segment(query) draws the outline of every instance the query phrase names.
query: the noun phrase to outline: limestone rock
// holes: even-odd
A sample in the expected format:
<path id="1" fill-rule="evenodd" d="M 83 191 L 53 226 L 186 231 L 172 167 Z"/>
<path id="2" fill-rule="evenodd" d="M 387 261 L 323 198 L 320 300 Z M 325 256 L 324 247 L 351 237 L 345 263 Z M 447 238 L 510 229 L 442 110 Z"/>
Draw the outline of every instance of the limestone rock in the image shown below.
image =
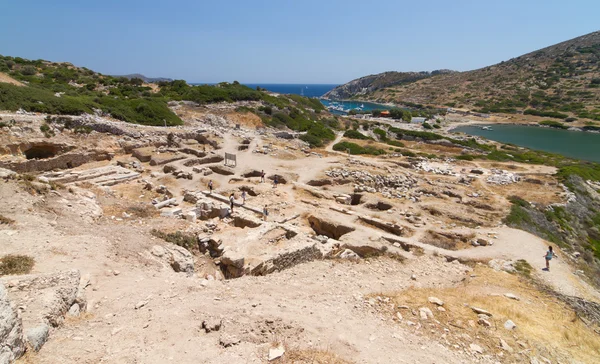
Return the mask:
<path id="1" fill-rule="evenodd" d="M 517 327 L 516 325 L 513 321 L 509 320 L 507 320 L 504 324 L 505 329 L 509 330 L 513 330 Z"/>
<path id="2" fill-rule="evenodd" d="M 423 307 L 419 309 L 419 315 L 421 320 L 435 319 L 434 318 L 433 313 L 430 309 L 426 307 Z"/>
<path id="3" fill-rule="evenodd" d="M 469 345 L 469 349 L 470 348 L 472 352 L 482 354 L 483 352 L 483 348 L 480 346 L 476 344 L 473 343 Z"/>
<path id="4" fill-rule="evenodd" d="M 479 324 L 485 327 L 491 327 L 491 323 L 487 320 L 482 318 L 481 317 L 478 321 Z"/>
<path id="5" fill-rule="evenodd" d="M 194 273 L 194 262 L 193 255 L 186 249 L 174 244 L 168 243 L 163 246 L 154 245 L 149 253 L 161 260 L 164 264 L 168 264 L 175 272 L 181 272 L 190 275 Z"/>
<path id="6" fill-rule="evenodd" d="M 428 300 L 429 302 L 438 306 L 443 306 L 444 304 L 444 302 L 438 298 L 436 297 L 429 297 Z"/>
<path id="7" fill-rule="evenodd" d="M 471 308 L 475 313 L 479 314 L 483 314 L 488 316 L 492 316 L 492 314 L 485 310 L 481 308 L 475 307 L 471 307 Z"/>
<path id="8" fill-rule="evenodd" d="M 203 321 L 202 324 L 202 328 L 208 333 L 212 332 L 213 331 L 219 331 L 221 327 L 222 323 L 220 319 L 214 318 L 210 318 L 208 319 Z"/>
<path id="9" fill-rule="evenodd" d="M 80 315 L 80 306 L 77 304 L 73 304 L 70 308 L 68 312 L 68 316 L 69 315 L 73 317 L 79 317 Z"/>
<path id="10" fill-rule="evenodd" d="M 510 299 L 519 301 L 520 299 L 519 297 L 511 293 L 508 293 L 504 294 L 504 296 Z"/>
<path id="11" fill-rule="evenodd" d="M 27 341 L 34 351 L 38 352 L 45 343 L 48 339 L 49 333 L 49 326 L 45 324 L 40 325 L 40 326 L 27 330 L 26 337 Z"/>
<path id="12" fill-rule="evenodd" d="M 9 363 L 21 357 L 25 351 L 25 343 L 23 339 L 23 330 L 21 318 L 18 313 L 9 300 L 7 292 L 3 284 L 0 283 L 0 363 Z"/>
<path id="13" fill-rule="evenodd" d="M 19 291 L 19 295 L 28 295 L 33 298 L 39 308 L 36 312 L 25 311 L 23 314 L 25 319 L 41 319 L 50 326 L 59 326 L 64 320 L 65 315 L 74 303 L 81 303 L 85 306 L 84 290 L 80 288 L 81 277 L 78 269 L 64 272 L 40 274 L 34 274 L 0 278 L 0 283 L 4 283 L 9 290 L 14 291 Z"/>
<path id="14" fill-rule="evenodd" d="M 269 349 L 269 353 L 268 360 L 271 361 L 272 361 L 279 358 L 284 355 L 285 351 L 284 347 L 281 345 L 277 346 L 279 347 Z"/>
<path id="15" fill-rule="evenodd" d="M 236 345 L 240 343 L 240 339 L 235 336 L 231 335 L 221 335 L 221 336 L 219 340 L 220 345 L 226 348 L 229 347 Z"/>
<path id="16" fill-rule="evenodd" d="M 507 344 L 505 340 L 501 339 L 500 340 L 500 345 L 501 349 L 510 353 L 514 352 L 513 351 L 512 347 L 511 347 Z"/>
<path id="17" fill-rule="evenodd" d="M 340 259 L 355 260 L 360 260 L 360 258 L 356 253 L 349 249 L 345 249 L 339 256 Z"/>

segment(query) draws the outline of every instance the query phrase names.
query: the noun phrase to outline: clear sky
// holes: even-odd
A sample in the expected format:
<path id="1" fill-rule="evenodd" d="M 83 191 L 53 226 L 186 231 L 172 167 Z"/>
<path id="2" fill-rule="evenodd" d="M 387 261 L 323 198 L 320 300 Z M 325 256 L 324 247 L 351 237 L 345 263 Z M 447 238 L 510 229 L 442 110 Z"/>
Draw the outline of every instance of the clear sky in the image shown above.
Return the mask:
<path id="1" fill-rule="evenodd" d="M 374 0 L 369 1 L 307 0 L 212 0 L 143 0 L 0 0 L 0 54 L 55 61 L 66 61 L 107 74 L 141 73 L 153 77 L 166 77 L 196 82 L 238 81 L 248 83 L 343 83 L 361 76 L 390 70 L 415 71 L 441 69 L 468 70 L 482 67 L 600 29 L 600 0 L 501 0 L 418 0 L 414 1 Z"/>

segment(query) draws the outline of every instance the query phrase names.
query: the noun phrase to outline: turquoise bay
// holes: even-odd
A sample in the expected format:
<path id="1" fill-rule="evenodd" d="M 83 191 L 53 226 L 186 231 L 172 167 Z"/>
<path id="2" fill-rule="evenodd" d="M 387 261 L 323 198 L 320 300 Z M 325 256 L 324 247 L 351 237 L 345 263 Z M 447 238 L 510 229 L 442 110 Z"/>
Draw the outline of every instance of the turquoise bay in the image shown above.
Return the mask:
<path id="1" fill-rule="evenodd" d="M 555 129 L 521 125 L 491 124 L 477 125 L 461 126 L 454 129 L 452 131 L 483 137 L 492 140 L 505 143 L 509 143 L 527 148 L 560 154 L 572 158 L 597 162 L 600 162 L 600 133 L 596 133 Z M 488 126 L 493 130 L 484 130 L 481 126 Z"/>

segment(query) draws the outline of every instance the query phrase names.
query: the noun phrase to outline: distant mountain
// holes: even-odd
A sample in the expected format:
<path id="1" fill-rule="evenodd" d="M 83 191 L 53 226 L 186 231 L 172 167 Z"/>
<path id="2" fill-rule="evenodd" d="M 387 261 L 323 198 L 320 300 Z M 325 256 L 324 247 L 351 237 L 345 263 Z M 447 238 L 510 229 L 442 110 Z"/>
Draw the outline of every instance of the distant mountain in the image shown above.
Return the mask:
<path id="1" fill-rule="evenodd" d="M 174 80 L 170 78 L 165 78 L 159 77 L 155 78 L 147 77 L 141 74 L 129 74 L 127 75 L 116 75 L 112 77 L 124 77 L 128 79 L 138 78 L 143 80 L 146 83 L 171 82 Z"/>
<path id="2" fill-rule="evenodd" d="M 434 76 L 440 74 L 448 74 L 455 73 L 455 71 L 445 70 L 439 70 L 431 72 L 397 72 L 391 71 L 359 78 L 342 85 L 336 87 L 324 95 L 324 98 L 340 100 L 370 94 L 376 91 L 384 89 L 388 87 L 406 84 Z"/>
<path id="3" fill-rule="evenodd" d="M 365 77 L 352 81 L 333 90 L 327 96 L 333 98 L 360 98 L 366 100 L 381 102 L 410 103 L 471 109 L 485 112 L 514 113 L 530 109 L 527 113 L 539 114 L 543 116 L 554 115 L 560 118 L 567 116 L 600 121 L 600 31 L 597 31 L 490 66 L 468 72 L 449 72 L 420 77 L 421 73 L 393 73 L 389 72 Z M 379 81 L 390 79 L 389 75 L 414 75 L 413 79 L 407 77 L 403 80 L 397 77 L 388 82 Z"/>

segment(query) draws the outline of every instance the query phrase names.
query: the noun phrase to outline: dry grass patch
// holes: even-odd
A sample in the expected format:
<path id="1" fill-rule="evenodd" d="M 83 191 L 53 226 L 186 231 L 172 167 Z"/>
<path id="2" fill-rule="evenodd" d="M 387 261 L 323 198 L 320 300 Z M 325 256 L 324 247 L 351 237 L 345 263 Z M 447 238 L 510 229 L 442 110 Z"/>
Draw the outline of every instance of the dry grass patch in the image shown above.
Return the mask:
<path id="1" fill-rule="evenodd" d="M 9 254 L 4 256 L 5 257 L 0 258 L 0 276 L 7 275 L 27 274 L 30 273 L 36 261 L 31 257 L 23 255 L 13 255 Z"/>
<path id="2" fill-rule="evenodd" d="M 584 362 L 595 362 L 600 355 L 600 336 L 594 331 L 595 327 L 589 327 L 565 304 L 550 294 L 538 291 L 534 285 L 516 275 L 495 271 L 480 264 L 474 269 L 475 278 L 466 280 L 461 286 L 441 289 L 430 289 L 414 288 L 395 294 L 387 295 L 394 306 L 405 305 L 418 313 L 415 318 L 408 309 L 394 309 L 393 315 L 400 311 L 405 320 L 419 321 L 418 309 L 422 307 L 430 308 L 439 324 L 432 320 L 420 321 L 421 328 L 417 330 L 457 349 L 469 350 L 469 344 L 474 343 L 484 348 L 484 354 L 495 354 L 497 360 L 509 362 L 529 362 L 529 358 L 534 356 L 547 358 L 553 361 L 571 362 L 575 359 Z M 490 328 L 478 323 L 478 315 L 469 307 L 478 307 L 490 312 L 493 316 L 486 320 L 491 324 Z M 437 307 L 427 301 L 431 295 L 444 301 L 445 312 L 438 311 Z M 507 320 L 512 320 L 518 327 L 510 332 L 502 326 Z M 511 347 L 513 351 L 507 351 L 500 348 L 500 338 Z M 505 297 L 506 292 L 517 296 L 521 300 L 515 300 Z M 380 307 L 389 310 L 390 304 L 385 304 Z"/>
<path id="3" fill-rule="evenodd" d="M 291 349 L 286 351 L 283 357 L 275 361 L 276 363 L 287 364 L 351 364 L 352 362 L 342 359 L 334 353 L 329 350 L 305 349 Z"/>
<path id="4" fill-rule="evenodd" d="M 455 250 L 466 249 L 471 247 L 469 241 L 475 238 L 475 234 L 470 234 L 466 235 L 462 234 L 446 232 L 437 232 L 432 230 L 428 230 L 424 236 L 419 240 L 423 243 L 449 250 Z"/>

